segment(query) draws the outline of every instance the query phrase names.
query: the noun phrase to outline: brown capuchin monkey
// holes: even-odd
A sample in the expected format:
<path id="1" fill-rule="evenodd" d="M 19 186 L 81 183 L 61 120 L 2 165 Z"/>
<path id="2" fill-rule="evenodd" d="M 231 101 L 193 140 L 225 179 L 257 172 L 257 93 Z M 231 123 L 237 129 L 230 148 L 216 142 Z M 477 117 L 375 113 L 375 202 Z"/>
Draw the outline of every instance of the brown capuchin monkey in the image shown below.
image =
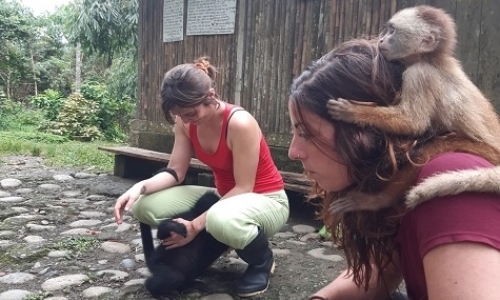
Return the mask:
<path id="1" fill-rule="evenodd" d="M 366 105 L 371 103 L 360 103 L 351 99 L 333 99 L 328 102 L 328 110 L 332 118 L 361 126 L 374 126 L 390 134 L 414 136 L 418 136 L 432 128 L 439 133 L 453 132 L 458 136 L 485 144 L 500 153 L 500 121 L 491 103 L 470 80 L 463 70 L 460 63 L 454 56 L 456 41 L 455 24 L 451 16 L 441 9 L 423 5 L 400 10 L 391 18 L 382 32 L 378 44 L 380 53 L 388 60 L 402 62 L 406 68 L 403 74 L 402 87 L 399 104 L 390 106 Z M 356 210 L 375 210 L 392 205 L 399 199 L 383 191 L 377 196 L 354 191 L 332 203 L 331 212 L 340 213 Z M 496 177 L 500 180 L 500 166 L 474 170 L 468 170 L 439 174 L 445 182 L 468 182 L 461 190 L 452 183 L 454 194 L 465 191 L 482 190 L 474 185 L 478 176 Z M 443 191 L 443 185 L 433 186 L 439 181 L 425 181 L 407 194 L 408 207 L 413 207 L 426 200 L 439 196 Z M 498 159 L 492 158 L 490 162 L 498 166 Z M 407 174 L 402 170 L 402 177 L 414 173 L 407 170 Z"/>
<path id="2" fill-rule="evenodd" d="M 432 127 L 440 132 L 454 132 L 461 136 L 489 144 L 500 150 L 500 121 L 491 103 L 470 80 L 463 70 L 460 63 L 453 55 L 456 44 L 455 22 L 444 10 L 428 6 L 418 6 L 401 10 L 390 19 L 378 42 L 379 51 L 388 60 L 402 61 L 406 68 L 403 74 L 402 87 L 399 105 L 388 106 L 361 105 L 341 98 L 328 101 L 328 112 L 335 119 L 363 126 L 373 126 L 391 134 L 417 136 L 423 133 Z"/>

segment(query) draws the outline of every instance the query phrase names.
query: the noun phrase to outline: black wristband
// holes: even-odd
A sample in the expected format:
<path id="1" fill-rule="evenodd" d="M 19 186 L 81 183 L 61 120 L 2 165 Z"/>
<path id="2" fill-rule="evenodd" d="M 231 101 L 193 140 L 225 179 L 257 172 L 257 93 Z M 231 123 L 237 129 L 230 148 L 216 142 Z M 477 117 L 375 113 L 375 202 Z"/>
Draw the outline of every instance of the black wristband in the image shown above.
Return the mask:
<path id="1" fill-rule="evenodd" d="M 177 183 L 178 181 L 179 183 L 179 179 L 177 174 L 175 170 L 167 167 L 166 167 L 159 169 L 156 174 L 158 174 L 162 172 L 166 172 L 173 176 Z"/>

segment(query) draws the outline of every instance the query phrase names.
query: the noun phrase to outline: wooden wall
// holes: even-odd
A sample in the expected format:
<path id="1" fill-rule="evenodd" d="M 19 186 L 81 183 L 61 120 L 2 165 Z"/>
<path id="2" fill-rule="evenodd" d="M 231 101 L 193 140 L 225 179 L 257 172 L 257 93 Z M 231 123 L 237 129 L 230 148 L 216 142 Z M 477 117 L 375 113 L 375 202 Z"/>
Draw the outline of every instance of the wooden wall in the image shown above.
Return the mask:
<path id="1" fill-rule="evenodd" d="M 500 10 L 500 0 L 266 0 L 238 0 L 237 6 L 235 34 L 207 36 L 184 36 L 184 41 L 164 43 L 162 39 L 162 24 L 163 0 L 141 0 L 139 8 L 140 19 L 139 34 L 140 49 L 139 70 L 139 102 L 136 116 L 138 120 L 163 123 L 163 118 L 159 105 L 159 89 L 164 73 L 177 64 L 188 62 L 202 55 L 210 55 L 212 64 L 219 67 L 217 90 L 222 99 L 243 106 L 257 118 L 266 135 L 287 135 L 290 130 L 286 105 L 288 90 L 292 81 L 311 61 L 320 57 L 339 43 L 354 37 L 365 37 L 377 35 L 382 25 L 399 9 L 418 4 L 429 4 L 444 8 L 457 19 L 459 45 L 457 55 L 462 60 L 466 73 L 500 109 Z M 183 11 L 187 11 L 187 0 Z"/>

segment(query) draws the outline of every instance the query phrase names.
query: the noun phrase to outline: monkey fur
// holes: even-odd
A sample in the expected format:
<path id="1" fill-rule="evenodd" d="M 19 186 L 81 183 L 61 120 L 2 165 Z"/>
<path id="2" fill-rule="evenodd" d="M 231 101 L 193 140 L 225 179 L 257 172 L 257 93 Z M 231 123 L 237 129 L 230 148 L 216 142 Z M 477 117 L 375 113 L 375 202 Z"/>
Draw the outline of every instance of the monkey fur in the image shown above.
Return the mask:
<path id="1" fill-rule="evenodd" d="M 360 210 L 370 210 L 374 211 L 391 206 L 404 197 L 407 209 L 411 209 L 423 202 L 441 196 L 457 194 L 463 192 L 491 192 L 500 194 L 500 186 L 497 179 L 500 178 L 500 166 L 472 170 L 465 170 L 436 174 L 415 185 L 417 177 L 422 167 L 428 160 L 437 155 L 449 152 L 463 152 L 480 156 L 495 165 L 500 164 L 500 156 L 498 151 L 489 145 L 476 142 L 468 139 L 449 135 L 437 138 L 422 149 L 420 156 L 416 158 L 415 164 L 409 164 L 403 167 L 387 184 L 381 192 L 373 194 L 355 190 L 349 191 L 344 195 L 332 202 L 329 208 L 330 212 L 334 214 Z"/>
<path id="2" fill-rule="evenodd" d="M 500 194 L 500 185 L 498 181 L 500 177 L 500 167 L 487 168 L 479 168 L 465 172 L 463 171 L 455 171 L 442 173 L 425 179 L 418 185 L 409 190 L 406 196 L 406 206 L 411 209 L 421 203 L 433 198 L 459 194 L 464 192 L 475 191 Z"/>
<path id="3" fill-rule="evenodd" d="M 444 10 L 424 5 L 402 9 L 390 19 L 386 30 L 382 32 L 378 45 L 380 52 L 386 59 L 401 61 L 407 67 L 403 73 L 403 83 L 399 104 L 393 106 L 361 105 L 358 101 L 342 99 L 329 100 L 327 107 L 330 115 L 335 119 L 363 126 L 373 126 L 392 134 L 417 136 L 431 128 L 440 133 L 453 132 L 459 136 L 483 143 L 500 153 L 500 121 L 491 103 L 470 80 L 463 70 L 459 61 L 453 57 L 456 44 L 456 33 L 454 21 Z M 424 201 L 445 194 L 475 190 L 496 191 L 500 188 L 492 185 L 488 187 L 478 186 L 478 178 L 495 176 L 500 180 L 500 167 L 472 170 L 465 170 L 440 174 L 440 180 L 426 180 L 409 192 L 407 196 L 407 205 L 412 208 Z M 369 195 L 354 191 L 333 204 L 332 211 L 338 213 L 361 209 L 377 209 L 394 203 L 401 196 L 395 191 L 405 191 L 405 184 L 397 182 L 405 182 L 415 176 L 415 171 L 403 169 L 398 180 L 392 184 L 395 189 L 389 194 L 380 193 L 375 195 Z M 458 188 L 454 185 L 447 186 L 442 183 L 451 181 L 468 183 Z M 487 160 L 495 165 L 499 164 L 497 156 Z M 482 147 L 480 143 L 474 147 Z"/>
<path id="4" fill-rule="evenodd" d="M 230 247 L 214 239 L 206 230 L 203 230 L 189 243 L 181 247 L 166 250 L 161 244 L 151 253 L 151 257 L 146 260 L 148 268 L 152 275 L 146 279 L 145 285 L 150 294 L 157 299 L 164 299 L 161 297 L 167 297 L 173 293 L 181 291 L 187 288 L 198 277 L 218 258 Z M 190 221 L 202 214 L 220 199 L 218 195 L 212 192 L 208 192 L 201 196 L 193 208 L 189 211 L 178 215 L 177 218 L 181 218 Z M 187 231 L 184 225 L 169 219 L 163 221 L 158 225 L 157 238 L 162 240 L 170 236 L 171 231 L 186 237 Z"/>

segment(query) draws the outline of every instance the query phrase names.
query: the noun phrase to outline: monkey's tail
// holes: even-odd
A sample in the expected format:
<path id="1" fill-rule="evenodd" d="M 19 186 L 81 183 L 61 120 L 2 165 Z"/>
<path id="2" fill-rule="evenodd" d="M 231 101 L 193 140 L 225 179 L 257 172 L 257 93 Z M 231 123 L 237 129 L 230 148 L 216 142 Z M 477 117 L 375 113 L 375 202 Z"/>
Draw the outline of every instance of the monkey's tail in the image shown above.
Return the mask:
<path id="1" fill-rule="evenodd" d="M 453 171 L 441 173 L 427 178 L 416 186 L 409 190 L 406 196 L 406 206 L 411 209 L 424 202 L 433 198 L 459 194 L 465 192 L 483 192 L 500 194 L 500 165 L 495 167 Z"/>
<path id="2" fill-rule="evenodd" d="M 185 285 L 186 281 L 185 275 L 171 267 L 166 265 L 159 264 L 154 267 L 154 269 L 151 269 L 152 276 L 146 279 L 145 284 L 146 288 L 153 297 L 157 299 L 160 299 L 169 295 L 176 291 L 180 288 Z"/>

